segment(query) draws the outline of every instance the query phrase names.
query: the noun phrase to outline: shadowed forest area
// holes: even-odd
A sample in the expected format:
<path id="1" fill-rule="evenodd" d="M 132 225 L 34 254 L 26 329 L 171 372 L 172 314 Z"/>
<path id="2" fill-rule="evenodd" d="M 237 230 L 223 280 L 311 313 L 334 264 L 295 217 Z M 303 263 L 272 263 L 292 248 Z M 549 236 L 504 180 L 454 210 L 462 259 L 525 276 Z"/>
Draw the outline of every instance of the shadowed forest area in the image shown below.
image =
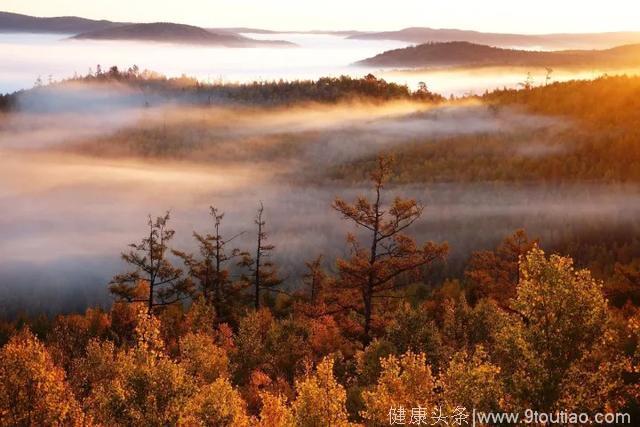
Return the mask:
<path id="1" fill-rule="evenodd" d="M 550 82 L 445 100 L 422 84 L 415 90 L 374 77 L 206 85 L 191 78 L 169 78 L 133 67 L 125 71 L 112 68 L 0 97 L 0 152 L 5 163 L 0 199 L 7 208 L 2 225 L 0 279 L 3 284 L 0 329 L 0 425 L 303 426 L 390 425 L 390 409 L 426 408 L 430 425 L 436 410 L 449 421 L 471 412 L 517 412 L 529 407 L 542 412 L 623 413 L 640 420 L 640 148 L 638 141 L 640 77 L 606 76 L 590 81 Z"/>

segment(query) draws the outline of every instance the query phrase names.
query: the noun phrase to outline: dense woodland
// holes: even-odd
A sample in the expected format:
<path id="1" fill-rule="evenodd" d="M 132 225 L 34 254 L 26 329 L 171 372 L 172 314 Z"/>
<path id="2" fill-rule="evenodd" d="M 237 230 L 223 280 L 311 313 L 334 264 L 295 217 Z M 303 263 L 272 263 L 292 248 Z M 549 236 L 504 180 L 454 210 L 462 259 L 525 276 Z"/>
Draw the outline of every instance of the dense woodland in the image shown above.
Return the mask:
<path id="1" fill-rule="evenodd" d="M 540 181 L 554 183 L 588 181 L 611 182 L 636 182 L 640 180 L 640 147 L 637 143 L 640 133 L 637 125 L 640 121 L 640 77 L 605 76 L 591 81 L 573 81 L 537 86 L 528 86 L 519 90 L 499 90 L 476 97 L 497 114 L 509 108 L 557 118 L 559 126 L 512 133 L 487 133 L 458 136 L 436 140 L 423 140 L 388 151 L 398 159 L 393 180 L 397 182 L 467 182 L 480 181 L 525 182 Z M 372 158 L 335 166 L 334 173 L 336 177 L 352 180 L 361 180 L 376 159 Z"/>
<path id="2" fill-rule="evenodd" d="M 344 101 L 364 100 L 381 102 L 393 100 L 412 100 L 430 102 L 441 102 L 444 98 L 425 89 L 412 92 L 407 86 L 387 82 L 370 74 L 362 78 L 354 78 L 347 76 L 321 78 L 317 80 L 269 81 L 258 81 L 250 83 L 235 83 L 216 81 L 208 83 L 186 76 L 170 78 L 156 72 L 140 69 L 135 65 L 123 71 L 114 66 L 105 71 L 98 64 L 95 71 L 91 70 L 84 76 L 77 76 L 57 82 L 39 76 L 33 89 L 0 96 L 0 110 L 19 109 L 20 101 L 27 104 L 32 96 L 37 99 L 40 90 L 44 88 L 54 89 L 76 84 L 102 84 L 106 85 L 121 84 L 137 91 L 142 96 L 147 96 L 147 101 L 142 101 L 140 106 L 154 106 L 154 99 L 159 102 L 168 100 L 186 105 L 219 105 L 282 106 L 305 103 L 336 103 Z"/>
<path id="3" fill-rule="evenodd" d="M 337 198 L 332 208 L 361 233 L 346 236 L 349 256 L 336 260 L 336 274 L 321 269 L 321 259 L 308 261 L 304 289 L 292 291 L 284 287 L 269 254 L 278 249 L 269 243 L 269 224 L 261 206 L 255 215 L 254 248 L 234 249 L 234 237 L 224 234 L 224 213 L 211 207 L 211 228 L 193 234 L 199 248 L 194 254 L 173 250 L 170 214 L 149 219 L 147 231 L 121 255 L 131 269 L 115 276 L 109 286 L 116 300 L 109 310 L 90 308 L 85 313 L 3 323 L 0 356 L 0 412 L 3 425 L 116 425 L 315 426 L 388 425 L 390 407 L 442 408 L 447 413 L 469 407 L 480 411 L 533 409 L 587 412 L 621 411 L 640 417 L 640 311 L 637 306 L 640 272 L 638 258 L 628 264 L 616 264 L 613 276 L 605 285 L 587 270 L 574 267 L 572 258 L 547 254 L 523 230 L 517 231 L 494 250 L 475 253 L 469 261 L 462 280 L 447 280 L 437 286 L 427 286 L 431 266 L 447 257 L 448 245 L 436 242 L 416 242 L 411 236 L 412 225 L 422 216 L 423 206 L 415 200 L 395 198 L 384 188 L 394 169 L 390 158 L 379 157 L 370 175 L 371 192 L 352 202 Z M 614 300 L 606 298 L 611 291 L 619 292 Z"/>

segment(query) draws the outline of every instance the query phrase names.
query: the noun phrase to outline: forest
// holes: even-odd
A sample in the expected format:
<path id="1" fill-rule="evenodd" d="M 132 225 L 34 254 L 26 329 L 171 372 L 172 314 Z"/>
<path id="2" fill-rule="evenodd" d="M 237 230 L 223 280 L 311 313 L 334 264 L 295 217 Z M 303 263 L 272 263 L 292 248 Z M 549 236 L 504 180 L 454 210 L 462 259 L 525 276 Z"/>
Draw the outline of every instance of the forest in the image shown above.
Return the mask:
<path id="1" fill-rule="evenodd" d="M 269 225 L 260 206 L 255 217 L 254 248 L 244 251 L 233 247 L 235 237 L 224 234 L 224 213 L 211 207 L 211 226 L 203 233 L 193 232 L 198 251 L 189 253 L 173 250 L 170 213 L 148 220 L 147 231 L 121 255 L 130 269 L 114 276 L 109 286 L 116 300 L 110 309 L 90 308 L 84 313 L 3 322 L 0 356 L 0 409 L 4 425 L 120 425 L 311 426 L 388 425 L 390 408 L 426 408 L 454 415 L 473 407 L 478 411 L 506 411 L 529 407 L 548 412 L 559 410 L 593 413 L 619 411 L 637 416 L 640 393 L 640 317 L 638 293 L 639 263 L 615 264 L 613 288 L 594 278 L 589 270 L 575 267 L 572 258 L 543 252 L 538 242 L 519 229 L 493 250 L 473 253 L 460 280 L 447 280 L 435 287 L 426 286 L 431 267 L 447 257 L 447 243 L 417 242 L 411 236 L 411 225 L 421 217 L 424 207 L 415 200 L 393 197 L 386 189 L 394 161 L 381 155 L 370 175 L 371 191 L 352 202 L 338 198 L 331 205 L 339 216 L 365 233 L 347 235 L 348 256 L 336 260 L 337 272 L 331 275 L 321 267 L 321 257 L 307 262 L 303 288 L 288 293 L 269 254 L 277 248 L 269 242 Z M 628 290 L 609 301 L 608 295 L 621 289 Z"/>
<path id="2" fill-rule="evenodd" d="M 98 64 L 94 70 L 90 69 L 86 75 L 79 75 L 59 81 L 44 81 L 41 76 L 36 80 L 34 89 L 3 95 L 0 99 L 0 109 L 21 108 L 17 98 L 28 98 L 21 103 L 28 102 L 29 96 L 38 97 L 38 88 L 43 88 L 62 87 L 80 83 L 108 86 L 120 83 L 150 98 L 143 104 L 147 107 L 153 106 L 151 99 L 161 99 L 193 105 L 251 105 L 278 106 L 305 103 L 333 103 L 363 99 L 380 102 L 394 100 L 414 100 L 432 102 L 443 101 L 443 97 L 427 90 L 411 91 L 407 86 L 387 82 L 370 74 L 362 78 L 355 78 L 344 75 L 337 77 L 326 77 L 315 80 L 271 81 L 255 81 L 251 83 L 205 82 L 186 76 L 168 78 L 162 74 L 133 65 L 125 70 L 120 70 L 115 65 L 105 70 Z"/>
<path id="3" fill-rule="evenodd" d="M 40 172 L 64 158 L 87 183 L 107 163 L 105 175 L 117 175 L 115 164 L 131 162 L 136 173 L 149 173 L 153 165 L 165 179 L 141 189 L 134 199 L 150 216 L 134 217 L 137 235 L 100 235 L 97 246 L 111 250 L 113 238 L 121 252 L 119 270 L 101 285 L 110 302 L 51 314 L 29 312 L 6 314 L 0 323 L 0 426 L 120 426 L 143 425 L 303 427 L 390 425 L 390 414 L 422 408 L 424 425 L 461 425 L 472 410 L 483 413 L 523 411 L 628 414 L 631 420 L 640 419 L 640 245 L 635 186 L 640 178 L 638 135 L 640 77 L 619 76 L 500 90 L 447 100 L 421 84 L 417 91 L 371 76 L 242 84 L 204 83 L 185 77 L 172 79 L 133 67 L 123 72 L 113 67 L 0 98 L 11 141 L 35 140 L 28 155 Z M 193 192 L 181 199 L 186 207 L 162 197 L 167 193 L 202 187 L 212 170 L 226 172 L 238 168 L 238 185 L 218 189 L 219 193 Z M 50 105 L 84 115 L 68 129 L 55 122 L 61 144 L 53 144 L 37 130 L 40 125 L 53 129 L 48 117 Z M 527 200 L 523 206 L 538 222 L 524 222 L 522 210 L 482 216 L 495 202 L 515 194 Z M 35 193 L 65 200 L 64 179 L 52 172 L 52 183 L 29 182 Z M 136 119 L 90 130 L 93 115 L 131 111 Z M 108 181 L 86 191 L 82 181 L 71 186 L 74 195 L 112 192 Z M 185 216 L 193 200 L 206 207 L 204 225 Z M 23 171 L 33 167 L 9 146 L 2 152 Z M 476 196 L 458 217 L 449 200 Z M 300 198 L 278 203 L 271 184 Z M 133 215 L 126 203 L 113 202 L 125 217 Z M 39 118 L 23 128 L 20 114 Z M 540 192 L 552 201 L 535 207 Z M 87 216 L 108 212 L 107 202 Z M 299 227 L 277 234 L 289 222 Z"/>

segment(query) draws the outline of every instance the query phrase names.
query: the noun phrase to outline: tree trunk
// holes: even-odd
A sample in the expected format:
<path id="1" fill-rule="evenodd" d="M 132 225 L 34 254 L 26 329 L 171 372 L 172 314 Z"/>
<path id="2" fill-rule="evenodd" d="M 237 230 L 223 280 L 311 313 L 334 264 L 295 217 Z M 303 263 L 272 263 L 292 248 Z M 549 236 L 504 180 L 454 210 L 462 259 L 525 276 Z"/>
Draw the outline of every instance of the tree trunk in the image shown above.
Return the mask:
<path id="1" fill-rule="evenodd" d="M 261 252 L 262 230 L 262 226 L 260 222 L 258 225 L 258 241 L 256 254 L 255 277 L 255 300 L 254 302 L 255 308 L 257 311 L 260 307 L 260 274 Z"/>
<path id="2" fill-rule="evenodd" d="M 372 242 L 370 251 L 369 268 L 368 278 L 363 296 L 365 324 L 364 327 L 364 344 L 367 345 L 371 340 L 372 301 L 376 277 L 375 276 L 375 265 L 377 257 L 377 253 L 378 237 L 380 225 L 380 195 L 381 183 L 378 181 L 376 188 L 376 199 L 374 207 L 375 211 L 375 218 Z"/>

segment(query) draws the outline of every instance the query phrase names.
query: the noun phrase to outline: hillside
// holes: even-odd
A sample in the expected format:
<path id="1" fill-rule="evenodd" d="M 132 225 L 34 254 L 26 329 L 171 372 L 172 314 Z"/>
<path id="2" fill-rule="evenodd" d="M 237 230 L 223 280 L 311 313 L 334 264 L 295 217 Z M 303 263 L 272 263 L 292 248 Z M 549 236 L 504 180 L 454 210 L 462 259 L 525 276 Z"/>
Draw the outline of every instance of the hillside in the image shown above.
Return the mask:
<path id="1" fill-rule="evenodd" d="M 352 30 L 339 30 L 335 31 L 329 30 L 310 30 L 306 31 L 300 30 L 272 30 L 259 28 L 245 27 L 225 27 L 223 28 L 207 28 L 207 30 L 214 32 L 228 32 L 238 34 L 244 33 L 261 34 L 305 34 L 326 35 L 330 35 L 346 37 L 362 34 L 366 34 L 365 32 Z"/>
<path id="2" fill-rule="evenodd" d="M 253 45 L 263 45 L 294 46 L 294 44 L 284 41 L 256 40 L 227 32 L 221 32 L 215 33 L 196 26 L 162 22 L 156 23 L 134 24 L 81 33 L 72 38 L 77 39 L 108 40 L 124 40 L 147 41 L 206 45 L 217 45 L 233 47 L 249 47 Z"/>
<path id="3" fill-rule="evenodd" d="M 556 118 L 545 127 L 536 129 L 526 128 L 512 132 L 457 135 L 440 139 L 432 138 L 417 139 L 414 143 L 390 148 L 388 153 L 393 155 L 399 166 L 394 171 L 394 181 L 405 184 L 419 182 L 443 183 L 460 182 L 581 182 L 601 182 L 636 183 L 640 181 L 640 131 L 637 124 L 640 120 L 640 77 L 614 76 L 595 79 L 553 83 L 528 89 L 509 89 L 490 92 L 479 99 L 495 117 L 517 111 L 537 117 Z M 338 180 L 355 180 L 365 176 L 375 157 L 340 164 L 331 171 Z"/>
<path id="4" fill-rule="evenodd" d="M 363 40 L 394 40 L 414 43 L 463 41 L 502 47 L 520 47 L 550 49 L 604 49 L 626 44 L 640 43 L 640 32 L 579 33 L 575 34 L 551 34 L 535 35 L 492 33 L 454 29 L 436 29 L 421 27 L 412 27 L 396 31 L 389 31 L 351 35 L 349 38 Z"/>
<path id="5" fill-rule="evenodd" d="M 98 31 L 124 25 L 124 23 L 120 23 L 104 20 L 94 20 L 77 17 L 53 17 L 49 18 L 41 17 L 37 17 L 7 12 L 0 12 L 0 33 L 5 32 L 51 33 L 70 34 L 74 34 L 91 31 Z"/>
<path id="6" fill-rule="evenodd" d="M 575 50 L 546 52 L 542 51 L 531 51 L 500 48 L 460 41 L 441 43 L 428 43 L 415 46 L 387 51 L 373 57 L 357 62 L 358 65 L 389 67 L 403 67 L 420 68 L 443 67 L 478 66 L 537 66 L 546 67 L 563 66 L 568 67 L 613 66 L 636 66 L 640 64 L 640 44 L 622 46 L 605 50 Z"/>

